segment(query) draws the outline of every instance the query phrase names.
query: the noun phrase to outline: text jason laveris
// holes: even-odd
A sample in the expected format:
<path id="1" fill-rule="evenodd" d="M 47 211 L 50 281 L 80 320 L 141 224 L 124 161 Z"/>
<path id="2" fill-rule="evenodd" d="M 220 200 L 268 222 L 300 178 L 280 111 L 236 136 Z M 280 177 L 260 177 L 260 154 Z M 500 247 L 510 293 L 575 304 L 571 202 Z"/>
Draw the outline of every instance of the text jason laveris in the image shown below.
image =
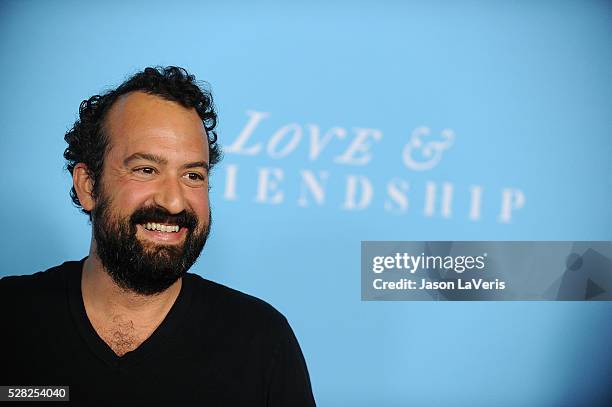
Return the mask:
<path id="1" fill-rule="evenodd" d="M 377 279 L 373 280 L 373 288 L 377 290 L 456 290 L 477 290 L 481 289 L 486 290 L 504 290 L 506 287 L 506 283 L 497 279 L 493 281 L 488 281 L 481 278 L 477 279 L 474 278 L 469 280 L 460 279 L 448 281 L 432 281 L 425 279 L 420 279 L 419 281 L 403 278 L 398 281 L 385 281 L 382 279 Z"/>

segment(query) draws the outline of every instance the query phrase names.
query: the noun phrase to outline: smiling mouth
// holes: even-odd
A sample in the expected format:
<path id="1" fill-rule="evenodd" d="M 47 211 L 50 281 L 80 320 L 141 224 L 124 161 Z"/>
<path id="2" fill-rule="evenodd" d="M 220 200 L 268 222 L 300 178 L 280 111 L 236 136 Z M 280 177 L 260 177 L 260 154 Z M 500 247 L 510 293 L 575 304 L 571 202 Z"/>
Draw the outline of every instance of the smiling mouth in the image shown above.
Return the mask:
<path id="1" fill-rule="evenodd" d="M 177 233 L 182 228 L 178 225 L 168 224 L 155 223 L 149 222 L 145 224 L 141 224 L 142 227 L 147 230 L 152 231 L 162 232 L 169 233 Z"/>

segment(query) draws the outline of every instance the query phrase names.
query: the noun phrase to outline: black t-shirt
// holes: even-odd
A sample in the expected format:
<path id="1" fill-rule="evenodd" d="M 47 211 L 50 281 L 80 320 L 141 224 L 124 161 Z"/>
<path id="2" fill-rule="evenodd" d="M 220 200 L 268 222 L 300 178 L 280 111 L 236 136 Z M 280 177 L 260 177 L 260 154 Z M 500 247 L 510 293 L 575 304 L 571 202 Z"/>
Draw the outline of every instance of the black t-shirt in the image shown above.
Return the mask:
<path id="1" fill-rule="evenodd" d="M 136 405 L 235 406 L 314 406 L 314 402 L 307 368 L 297 341 L 286 319 L 270 305 L 256 298 L 207 280 L 195 274 L 187 274 L 183 279 L 181 291 L 167 316 L 153 334 L 136 349 L 119 358 L 97 334 L 86 315 L 81 293 L 82 262 L 68 262 L 35 275 L 1 278 L 0 283 L 0 321 L 2 325 L 0 336 L 0 385 L 56 385 L 69 386 L 71 405 Z"/>

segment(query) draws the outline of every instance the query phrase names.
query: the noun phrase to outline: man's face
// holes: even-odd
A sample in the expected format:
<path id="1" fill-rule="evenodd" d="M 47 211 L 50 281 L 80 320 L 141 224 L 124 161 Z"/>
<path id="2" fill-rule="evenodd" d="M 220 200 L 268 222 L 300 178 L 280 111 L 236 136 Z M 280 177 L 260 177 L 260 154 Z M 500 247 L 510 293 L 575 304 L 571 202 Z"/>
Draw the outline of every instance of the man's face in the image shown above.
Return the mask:
<path id="1" fill-rule="evenodd" d="M 117 284 L 132 291 L 143 294 L 159 293 L 169 287 L 193 265 L 205 244 L 210 225 L 210 213 L 208 195 L 208 141 L 202 122 L 195 109 L 187 109 L 174 102 L 141 92 L 133 92 L 122 97 L 113 105 L 106 118 L 105 129 L 111 140 L 105 157 L 102 179 L 92 216 L 97 252 L 105 268 Z"/>

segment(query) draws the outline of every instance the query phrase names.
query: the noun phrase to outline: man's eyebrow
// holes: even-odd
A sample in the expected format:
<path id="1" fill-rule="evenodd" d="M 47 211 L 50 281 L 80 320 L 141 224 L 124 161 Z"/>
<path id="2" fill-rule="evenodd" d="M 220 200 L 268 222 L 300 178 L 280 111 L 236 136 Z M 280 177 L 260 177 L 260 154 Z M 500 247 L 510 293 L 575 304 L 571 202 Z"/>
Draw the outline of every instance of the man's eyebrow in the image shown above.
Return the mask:
<path id="1" fill-rule="evenodd" d="M 154 162 L 158 164 L 163 165 L 167 164 L 167 160 L 160 156 L 154 154 L 138 152 L 133 154 L 126 158 L 123 162 L 124 166 L 128 166 L 132 161 L 140 159 Z"/>
<path id="2" fill-rule="evenodd" d="M 155 154 L 138 152 L 131 155 L 124 160 L 124 166 L 128 166 L 132 161 L 140 159 L 150 161 L 161 165 L 165 165 L 169 162 L 164 158 Z M 205 161 L 197 161 L 184 164 L 181 168 L 187 169 L 200 167 L 206 169 L 204 170 L 209 171 L 209 164 Z"/>
<path id="3" fill-rule="evenodd" d="M 187 163 L 181 167 L 187 169 L 193 168 L 203 167 L 207 172 L 209 169 L 209 164 L 205 161 L 198 161 L 196 162 Z"/>

